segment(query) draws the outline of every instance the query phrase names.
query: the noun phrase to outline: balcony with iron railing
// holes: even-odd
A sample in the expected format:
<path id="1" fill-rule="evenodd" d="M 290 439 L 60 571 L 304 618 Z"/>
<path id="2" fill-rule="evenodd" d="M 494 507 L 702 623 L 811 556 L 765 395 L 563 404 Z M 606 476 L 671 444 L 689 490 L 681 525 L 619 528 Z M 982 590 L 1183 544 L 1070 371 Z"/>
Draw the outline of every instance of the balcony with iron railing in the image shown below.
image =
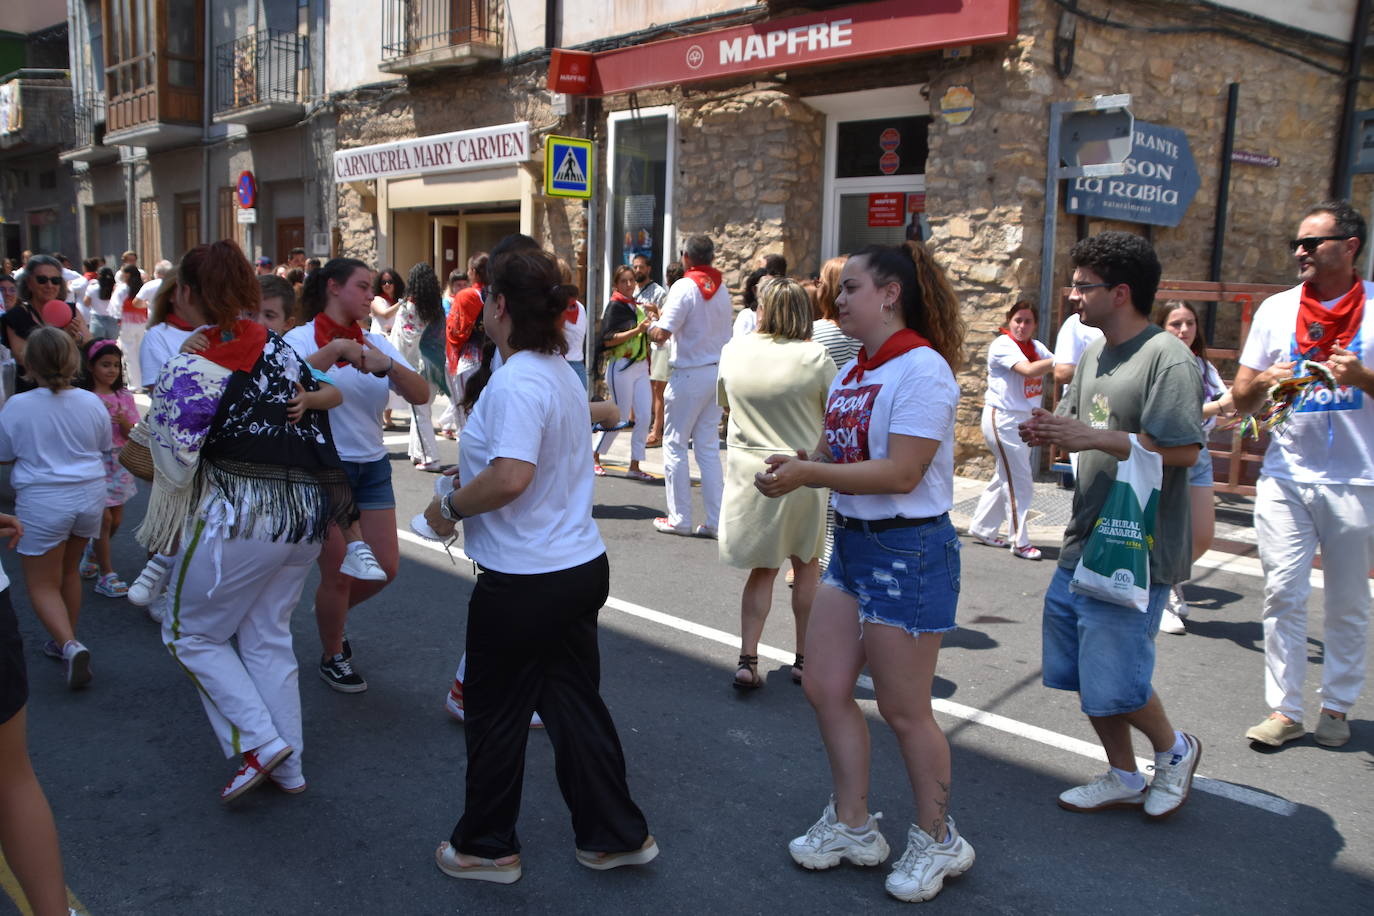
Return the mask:
<path id="1" fill-rule="evenodd" d="M 69 76 L 66 70 L 22 69 L 0 77 L 0 155 L 26 154 L 53 147 L 65 147 L 71 140 L 72 93 Z"/>
<path id="2" fill-rule="evenodd" d="M 119 157 L 119 148 L 104 143 L 106 115 L 106 102 L 104 93 L 92 90 L 75 95 L 73 114 L 73 137 L 70 145 L 59 154 L 59 158 L 67 162 L 79 161 L 93 163 L 113 161 Z"/>
<path id="3" fill-rule="evenodd" d="M 472 66 L 487 60 L 499 59 L 503 53 L 499 17 L 499 0 L 384 0 L 383 10 L 381 71 L 405 74 L 445 68 Z"/>
<path id="4" fill-rule="evenodd" d="M 295 121 L 304 115 L 307 72 L 306 46 L 303 37 L 293 32 L 264 29 L 249 33 L 217 46 L 216 53 L 214 121 L 243 124 L 250 127 L 277 126 Z"/>

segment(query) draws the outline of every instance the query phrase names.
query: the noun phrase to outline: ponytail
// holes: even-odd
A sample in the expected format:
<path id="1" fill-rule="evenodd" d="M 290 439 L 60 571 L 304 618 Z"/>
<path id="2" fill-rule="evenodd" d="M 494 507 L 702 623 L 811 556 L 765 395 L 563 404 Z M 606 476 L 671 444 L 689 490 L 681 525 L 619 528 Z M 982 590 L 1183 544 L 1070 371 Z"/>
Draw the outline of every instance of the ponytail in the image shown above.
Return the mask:
<path id="1" fill-rule="evenodd" d="M 932 346 L 956 373 L 963 363 L 963 347 L 966 325 L 960 313 L 957 297 L 945 273 L 922 243 L 910 241 L 902 246 L 868 246 L 853 256 L 866 258 L 866 266 L 878 286 L 898 282 L 904 324 L 930 341 Z"/>
<path id="2" fill-rule="evenodd" d="M 328 301 L 328 281 L 333 280 L 342 286 L 357 269 L 367 269 L 367 265 L 362 261 L 354 258 L 332 258 L 318 269 L 308 275 L 304 284 L 300 299 L 307 321 L 312 320 L 325 309 Z"/>

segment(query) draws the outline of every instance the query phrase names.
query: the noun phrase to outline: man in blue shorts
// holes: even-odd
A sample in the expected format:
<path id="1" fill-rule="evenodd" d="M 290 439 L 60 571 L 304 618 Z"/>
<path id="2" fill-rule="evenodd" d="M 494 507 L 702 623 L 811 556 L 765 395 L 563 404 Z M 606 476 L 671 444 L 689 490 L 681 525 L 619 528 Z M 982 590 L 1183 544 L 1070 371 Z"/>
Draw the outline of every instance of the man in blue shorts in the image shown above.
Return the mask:
<path id="1" fill-rule="evenodd" d="M 1100 329 L 1105 336 L 1088 347 L 1055 414 L 1037 408 L 1020 432 L 1031 445 L 1058 445 L 1079 454 L 1072 517 L 1065 534 L 1058 567 L 1045 598 L 1043 621 L 1043 683 L 1050 688 L 1075 691 L 1105 750 L 1111 769 L 1089 783 L 1060 794 L 1059 806 L 1075 812 L 1142 807 L 1149 819 L 1168 817 L 1186 801 L 1202 750 L 1197 738 L 1174 729 L 1152 684 L 1154 641 L 1170 587 L 1189 578 L 1191 555 L 1189 472 L 1204 441 L 1201 424 L 1202 382 L 1189 348 L 1148 320 L 1162 271 L 1154 250 L 1143 238 L 1124 232 L 1107 232 L 1080 241 L 1073 249 L 1072 304 L 1080 307 L 1083 324 Z M 1129 434 L 1163 457 L 1163 477 L 1150 556 L 1149 603 L 1145 612 L 1072 592 L 1069 587 L 1075 567 L 1116 477 L 1118 463 L 1131 453 Z M 1148 784 L 1136 767 L 1131 729 L 1143 732 L 1154 750 L 1154 778 Z"/>

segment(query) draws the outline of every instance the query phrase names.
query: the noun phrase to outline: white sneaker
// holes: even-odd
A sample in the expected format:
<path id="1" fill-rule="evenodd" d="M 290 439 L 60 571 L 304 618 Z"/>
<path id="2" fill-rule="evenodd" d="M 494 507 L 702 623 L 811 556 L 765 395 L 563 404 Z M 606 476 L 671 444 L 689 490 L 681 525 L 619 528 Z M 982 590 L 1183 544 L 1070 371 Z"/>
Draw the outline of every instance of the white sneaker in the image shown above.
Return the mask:
<path id="1" fill-rule="evenodd" d="M 1152 819 L 1160 819 L 1170 816 L 1187 800 L 1196 769 L 1201 757 L 1200 741 L 1190 734 L 1183 734 L 1187 750 L 1182 756 L 1166 752 L 1162 755 L 1156 755 L 1155 774 L 1148 788 L 1145 800 L 1145 815 Z"/>
<path id="2" fill-rule="evenodd" d="M 1164 633 L 1176 635 L 1183 635 L 1187 632 L 1183 620 L 1175 613 L 1166 606 L 1163 610 L 1159 626 L 1159 631 Z"/>
<path id="3" fill-rule="evenodd" d="M 161 624 L 170 609 L 172 598 L 170 591 L 164 590 L 157 598 L 147 605 L 146 610 L 147 615 L 153 622 Z"/>
<path id="4" fill-rule="evenodd" d="M 1182 593 L 1182 583 L 1172 587 L 1166 607 L 1179 617 L 1185 619 L 1189 617 L 1190 609 L 1188 604 Z"/>
<path id="5" fill-rule="evenodd" d="M 257 786 L 277 767 L 294 753 L 294 749 L 281 738 L 277 737 L 263 745 L 242 755 L 242 765 L 221 791 L 220 798 L 223 803 L 230 803 Z"/>
<path id="6" fill-rule="evenodd" d="M 356 579 L 370 581 L 386 581 L 387 575 L 376 559 L 369 546 L 364 541 L 357 541 L 348 546 L 340 568 L 342 574 Z"/>
<path id="7" fill-rule="evenodd" d="M 1058 797 L 1059 806 L 1069 811 L 1088 812 L 1120 808 L 1133 808 L 1142 806 L 1145 802 L 1146 788 L 1135 790 L 1123 784 L 1117 775 L 1110 770 L 1095 779 L 1090 783 L 1067 790 Z"/>
<path id="8" fill-rule="evenodd" d="M 963 875 L 975 861 L 975 850 L 956 830 L 953 820 L 946 816 L 947 835 L 945 843 L 938 843 L 926 832 L 913 824 L 909 830 L 908 845 L 885 882 L 886 891 L 896 898 L 908 902 L 920 902 L 930 900 L 939 893 L 946 878 Z"/>
<path id="9" fill-rule="evenodd" d="M 153 555 L 133 583 L 129 587 L 125 597 L 134 605 L 144 607 L 150 606 L 153 601 L 162 591 L 172 565 L 161 555 Z"/>
<path id="10" fill-rule="evenodd" d="M 65 667 L 64 672 L 67 685 L 69 689 L 76 690 L 90 683 L 91 677 L 90 652 L 84 645 L 75 640 L 69 640 L 63 645 L 62 652 Z"/>
<path id="11" fill-rule="evenodd" d="M 819 819 L 804 835 L 791 840 L 788 851 L 796 862 L 806 868 L 816 870 L 834 867 L 844 859 L 861 866 L 876 866 L 886 860 L 890 849 L 877 825 L 882 813 L 871 814 L 863 828 L 852 828 L 839 821 L 836 815 L 833 796 Z"/>
<path id="12" fill-rule="evenodd" d="M 445 708 L 450 717 L 459 722 L 465 722 L 465 711 L 463 703 L 463 683 L 455 678 L 445 701 Z M 531 716 L 530 729 L 541 729 L 545 727 L 540 715 L 536 712 Z"/>

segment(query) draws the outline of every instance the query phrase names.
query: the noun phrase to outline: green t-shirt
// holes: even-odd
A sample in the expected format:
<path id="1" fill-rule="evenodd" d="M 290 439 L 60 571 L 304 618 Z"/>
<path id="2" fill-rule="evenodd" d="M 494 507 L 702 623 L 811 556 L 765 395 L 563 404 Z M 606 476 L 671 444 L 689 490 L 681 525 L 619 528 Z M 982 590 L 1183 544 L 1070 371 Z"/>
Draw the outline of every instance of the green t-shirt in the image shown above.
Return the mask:
<path id="1" fill-rule="evenodd" d="M 1191 350 L 1176 338 L 1153 323 L 1121 345 L 1107 348 L 1105 338 L 1094 342 L 1085 352 L 1057 412 L 1081 420 L 1094 428 L 1148 433 L 1161 448 L 1204 443 L 1201 410 L 1203 396 L 1201 379 Z M 1176 584 L 1190 578 L 1192 556 L 1189 468 L 1165 466 L 1150 558 L 1151 584 Z M 1059 565 L 1071 569 L 1075 566 L 1116 476 L 1118 460 L 1104 451 L 1080 451 L 1071 519 L 1065 533 Z"/>

